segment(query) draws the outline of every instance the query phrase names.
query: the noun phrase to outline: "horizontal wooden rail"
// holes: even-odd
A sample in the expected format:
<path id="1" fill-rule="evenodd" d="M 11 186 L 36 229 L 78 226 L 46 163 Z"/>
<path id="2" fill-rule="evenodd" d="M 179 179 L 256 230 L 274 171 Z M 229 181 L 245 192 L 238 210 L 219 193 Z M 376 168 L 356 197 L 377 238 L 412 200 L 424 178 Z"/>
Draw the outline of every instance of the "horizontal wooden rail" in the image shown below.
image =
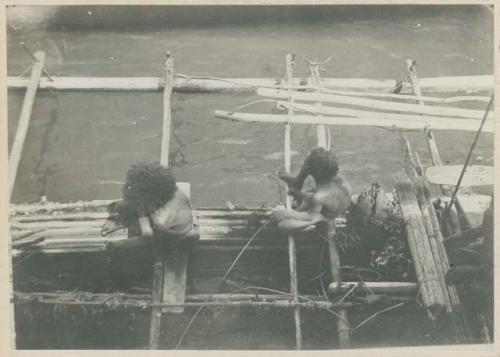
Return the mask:
<path id="1" fill-rule="evenodd" d="M 42 78 L 39 85 L 39 89 L 88 91 L 159 91 L 163 89 L 161 77 L 58 77 L 54 76 L 52 81 L 47 78 Z M 174 91 L 183 92 L 245 92 L 254 91 L 259 87 L 272 87 L 281 86 L 282 79 L 270 78 L 226 78 L 186 76 L 177 75 L 174 81 Z M 477 76 L 468 76 L 420 78 L 420 87 L 428 93 L 433 92 L 450 92 L 465 91 L 469 93 L 483 91 L 491 91 L 494 85 L 492 75 L 481 75 Z M 386 92 L 393 90 L 396 86 L 398 81 L 391 79 L 328 78 L 327 78 L 321 80 L 320 85 L 332 89 L 340 89 L 363 90 Z M 28 86 L 29 78 L 9 76 L 6 81 L 9 89 L 21 89 Z M 309 80 L 305 78 L 293 78 L 292 86 L 310 86 Z"/>
<path id="2" fill-rule="evenodd" d="M 465 119 L 455 120 L 442 117 L 426 120 L 414 121 L 391 119 L 384 120 L 382 119 L 374 119 L 370 117 L 365 117 L 361 118 L 351 117 L 316 116 L 312 115 L 293 115 L 293 116 L 269 114 L 242 113 L 216 110 L 214 116 L 224 119 L 246 122 L 268 122 L 281 123 L 304 124 L 310 125 L 319 124 L 333 125 L 356 126 L 370 126 L 391 128 L 404 129 L 412 129 L 423 130 L 429 126 L 436 130 L 450 130 L 477 131 L 478 123 L 477 119 Z M 483 128 L 483 132 L 494 133 L 494 121 L 487 121 Z"/>

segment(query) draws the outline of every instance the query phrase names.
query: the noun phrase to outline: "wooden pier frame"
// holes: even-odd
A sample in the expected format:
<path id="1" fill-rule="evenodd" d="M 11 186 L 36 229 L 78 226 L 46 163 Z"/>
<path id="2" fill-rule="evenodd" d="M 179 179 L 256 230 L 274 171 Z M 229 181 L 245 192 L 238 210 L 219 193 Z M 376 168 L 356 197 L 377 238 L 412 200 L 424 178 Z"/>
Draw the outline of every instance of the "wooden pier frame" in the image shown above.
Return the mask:
<path id="1" fill-rule="evenodd" d="M 37 51 L 34 55 L 35 59 L 37 60 L 33 65 L 30 78 L 26 84 L 26 90 L 19 117 L 17 130 L 11 149 L 9 157 L 9 197 L 11 197 L 14 188 L 14 184 L 16 179 L 18 167 L 20 162 L 25 140 L 28 130 L 34 103 L 45 61 L 45 53 L 41 51 Z"/>
<path id="2" fill-rule="evenodd" d="M 397 81 L 383 80 L 328 78 L 319 80 L 319 74 L 306 80 L 292 77 L 292 55 L 287 55 L 287 80 L 268 78 L 243 78 L 229 79 L 210 77 L 191 77 L 174 73 L 173 59 L 167 51 L 163 77 L 127 78 L 89 78 L 55 77 L 50 80 L 40 77 L 43 70 L 44 55 L 39 58 L 37 53 L 38 60 L 33 67 L 30 79 L 9 76 L 8 85 L 10 89 L 27 89 L 21 117 L 31 90 L 31 104 L 26 106 L 28 124 L 37 89 L 67 90 L 140 91 L 163 92 L 163 131 L 161 149 L 161 164 L 168 166 L 171 119 L 171 97 L 173 91 L 186 92 L 254 92 L 258 87 L 268 88 L 260 90 L 281 94 L 277 99 L 288 99 L 282 103 L 288 110 L 288 115 L 277 116 L 222 112 L 217 113 L 223 117 L 234 120 L 280 122 L 285 124 L 284 151 L 285 168 L 289 173 L 291 164 L 291 123 L 326 125 L 369 125 L 391 127 L 397 126 L 424 129 L 428 129 L 430 120 L 434 129 L 451 129 L 449 118 L 436 116 L 453 114 L 467 119 L 459 119 L 461 130 L 475 130 L 477 112 L 470 110 L 447 108 L 442 112 L 431 107 L 424 107 L 420 87 L 425 88 L 429 92 L 446 92 L 464 90 L 471 92 L 488 90 L 493 87 L 493 76 L 449 77 L 419 79 L 409 77 L 420 106 L 404 104 L 390 107 L 386 110 L 415 112 L 421 120 L 409 121 L 402 117 L 412 114 L 396 114 L 399 118 L 388 116 L 391 114 L 369 111 L 346 114 L 345 108 L 323 107 L 319 99 L 324 98 L 344 104 L 346 96 L 348 103 L 370 108 L 380 102 L 363 99 L 354 100 L 344 93 L 331 93 L 323 94 L 298 92 L 297 89 L 315 89 L 319 86 L 336 90 L 350 89 L 359 94 L 369 89 L 380 94 L 395 87 Z M 152 295 L 145 296 L 140 304 L 151 307 L 150 348 L 156 349 L 160 347 L 162 320 L 164 313 L 180 313 L 187 307 L 209 307 L 236 306 L 289 308 L 293 310 L 297 349 L 302 349 L 302 337 L 300 309 L 336 309 L 341 317 L 337 321 L 340 348 L 349 347 L 350 331 L 346 309 L 361 305 L 349 302 L 334 303 L 315 296 L 302 296 L 298 294 L 297 276 L 296 237 L 287 236 L 290 275 L 290 297 L 255 294 L 218 294 L 210 296 L 186 295 L 186 278 L 187 254 L 159 252 L 154 264 Z M 395 294 L 406 299 L 416 291 L 415 284 L 400 285 L 383 282 L 378 285 L 365 284 L 370 290 L 386 294 Z M 332 281 L 329 290 L 334 293 L 345 289 L 340 274 L 340 261 L 334 244 L 329 244 Z M 220 218 L 216 224 L 204 226 L 208 233 L 205 240 L 242 244 L 242 239 L 227 238 L 214 239 L 222 233 L 226 233 L 228 228 Z M 55 205 L 48 204 L 45 208 L 47 212 L 65 207 L 103 207 L 111 201 L 101 200 L 90 203 L 86 202 Z M 431 202 L 423 200 L 426 220 L 422 226 L 429 232 L 436 227 Z M 60 235 L 67 233 L 71 237 L 85 234 L 94 228 L 91 222 L 88 229 L 80 227 L 60 229 Z M 60 296 L 51 296 L 40 294 L 35 298 L 42 303 L 61 303 Z M 90 252 L 95 252 L 104 239 L 84 238 Z M 105 218 L 108 214 L 100 212 L 74 213 L 76 220 L 85 217 Z M 440 162 L 439 153 L 431 132 L 431 138 L 428 142 L 434 143 L 434 149 L 429 146 L 434 161 Z M 98 305 L 103 303 L 96 301 L 80 302 L 76 301 L 61 301 L 70 305 Z M 318 130 L 318 146 L 327 147 L 327 141 L 323 131 Z M 385 122 L 381 125 L 369 120 L 371 116 L 385 114 Z M 75 238 L 59 239 L 60 245 L 78 243 Z M 294 109 L 301 109 L 314 115 L 294 115 Z M 295 99 L 313 101 L 314 105 L 296 104 Z M 443 254 L 434 243 L 429 241 L 430 248 L 439 254 Z M 432 255 L 433 259 L 445 265 L 446 258 Z M 37 231 L 33 229 L 26 238 L 36 240 Z M 35 294 L 28 293 L 20 297 L 29 301 Z M 261 249 L 282 248 L 266 246 L 255 246 L 250 248 Z M 53 217 L 39 217 L 40 222 L 51 221 Z M 291 209 L 290 197 L 286 196 L 286 208 Z M 455 98 L 446 98 L 442 103 L 453 102 Z M 261 211 L 262 217 L 268 218 L 269 212 Z M 326 115 L 346 115 L 338 117 L 322 116 L 327 110 Z M 25 205 L 26 213 L 35 206 Z M 26 229 L 33 222 L 21 223 Z M 22 138 L 23 143 L 28 127 L 27 123 Z M 227 212 L 228 217 L 242 212 Z M 437 269 L 445 270 L 446 266 L 438 264 Z M 491 122 L 485 131 L 493 131 Z M 334 226 L 329 226 L 328 233 L 334 232 Z M 61 254 L 71 251 L 62 247 Z M 56 229 L 59 222 L 50 222 Z M 21 244 L 26 237 L 17 237 Z M 445 300 L 444 306 L 451 304 Z M 133 299 L 140 300 L 136 295 Z"/>

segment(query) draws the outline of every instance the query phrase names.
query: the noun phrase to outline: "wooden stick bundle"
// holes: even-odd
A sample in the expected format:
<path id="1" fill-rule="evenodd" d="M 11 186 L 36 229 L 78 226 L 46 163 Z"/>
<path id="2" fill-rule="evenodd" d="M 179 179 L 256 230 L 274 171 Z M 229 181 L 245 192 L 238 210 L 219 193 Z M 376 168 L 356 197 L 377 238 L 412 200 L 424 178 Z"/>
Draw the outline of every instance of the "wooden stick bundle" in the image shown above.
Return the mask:
<path id="1" fill-rule="evenodd" d="M 415 193 L 415 188 L 407 175 L 402 173 L 395 176 L 396 184 L 396 188 L 400 202 L 401 211 L 406 222 L 407 239 L 415 270 L 420 287 L 420 291 L 424 304 L 431 319 L 436 319 L 436 312 L 447 307 L 447 301 L 441 285 L 439 275 L 436 266 L 439 263 L 434 261 L 429 241 L 427 235 L 427 230 L 425 224 L 422 219 L 422 214 Z"/>

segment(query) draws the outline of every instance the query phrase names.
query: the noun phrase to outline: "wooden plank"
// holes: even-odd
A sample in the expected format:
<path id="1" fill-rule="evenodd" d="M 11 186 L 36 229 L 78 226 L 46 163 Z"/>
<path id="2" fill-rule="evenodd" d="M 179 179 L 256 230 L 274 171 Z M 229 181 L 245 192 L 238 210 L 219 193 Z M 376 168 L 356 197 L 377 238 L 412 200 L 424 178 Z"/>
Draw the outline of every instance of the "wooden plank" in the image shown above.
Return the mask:
<path id="1" fill-rule="evenodd" d="M 163 278 L 163 259 L 164 255 L 162 251 L 158 251 L 156 255 L 155 260 L 153 267 L 152 303 L 157 304 L 161 303 L 162 296 Z M 161 326 L 162 314 L 161 307 L 154 307 L 151 312 L 151 316 L 149 336 L 149 349 L 158 349 L 160 346 Z"/>
<path id="2" fill-rule="evenodd" d="M 382 110 L 423 114 L 434 116 L 441 116 L 461 118 L 465 118 L 482 119 L 484 115 L 484 111 L 478 110 L 439 106 L 425 106 L 418 104 L 405 103 L 364 98 L 329 94 L 325 94 L 314 92 L 307 92 L 293 91 L 292 93 L 282 90 L 259 88 L 257 94 L 264 97 L 279 99 L 287 99 L 291 96 L 296 100 L 339 104 L 357 106 L 377 110 Z M 494 112 L 491 112 L 487 118 L 494 121 Z"/>
<path id="3" fill-rule="evenodd" d="M 185 250 L 179 249 L 167 253 L 164 261 L 163 284 L 163 288 L 162 303 L 169 304 L 183 304 L 185 300 L 188 253 Z M 185 309 L 181 306 L 176 306 L 174 307 L 166 307 L 162 309 L 162 313 L 183 313 Z"/>
<path id="4" fill-rule="evenodd" d="M 447 118 L 437 118 L 433 120 L 410 121 L 397 119 L 384 120 L 367 117 L 360 118 L 350 117 L 338 117 L 326 116 L 318 117 L 311 115 L 296 115 L 290 116 L 270 114 L 266 114 L 244 113 L 216 110 L 214 115 L 219 118 L 237 121 L 248 122 L 258 122 L 281 123 L 302 124 L 311 125 L 318 124 L 333 125 L 356 126 L 364 126 L 383 127 L 399 129 L 409 129 L 424 130 L 428 125 L 432 125 L 433 129 L 438 130 L 459 130 L 477 132 L 477 120 L 473 119 L 461 119 L 459 121 Z M 494 122 L 486 122 L 482 131 L 492 133 L 494 132 Z"/>
<path id="5" fill-rule="evenodd" d="M 163 283 L 162 302 L 172 304 L 181 304 L 185 302 L 186 287 L 187 273 L 188 253 L 181 247 L 176 247 L 178 248 L 167 251 L 164 258 L 163 266 Z M 168 308 L 163 308 L 162 313 L 183 313 L 184 309 L 180 306 L 176 307 Z"/>
<path id="6" fill-rule="evenodd" d="M 161 91 L 161 78 L 157 77 L 62 77 L 52 76 L 53 82 L 46 78 L 41 78 L 39 89 L 91 91 Z M 174 84 L 174 91 L 191 92 L 254 92 L 257 87 L 275 87 L 282 82 L 280 78 L 225 78 L 186 76 L 177 75 Z M 494 86 L 494 80 L 492 75 L 481 75 L 477 76 L 460 76 L 425 78 L 420 79 L 421 88 L 427 92 L 434 92 L 438 93 L 447 92 L 466 91 L 470 93 L 485 91 L 490 91 Z M 323 78 L 321 82 L 322 86 L 333 89 L 346 89 L 385 92 L 393 90 L 399 81 L 392 79 L 329 78 Z M 26 88 L 30 82 L 26 78 L 9 76 L 7 80 L 8 89 L 19 89 Z M 305 79 L 295 77 L 292 83 L 298 88 Z"/>
<path id="7" fill-rule="evenodd" d="M 426 178 L 432 183 L 442 185 L 446 185 L 455 186 L 463 168 L 463 165 L 448 165 L 446 166 L 434 166 L 426 169 L 425 174 Z M 492 166 L 476 165 L 469 165 L 462 179 L 462 185 L 467 186 L 473 186 L 494 185 L 494 169 Z"/>
<path id="8" fill-rule="evenodd" d="M 21 158 L 24 146 L 24 144 L 28 130 L 34 103 L 40 79 L 45 61 L 45 53 L 41 51 L 37 51 L 34 55 L 37 60 L 34 64 L 31 71 L 31 75 L 26 86 L 26 90 L 18 122 L 17 129 L 11 149 L 9 157 L 9 197 L 11 197 L 13 190 L 18 168 Z"/>

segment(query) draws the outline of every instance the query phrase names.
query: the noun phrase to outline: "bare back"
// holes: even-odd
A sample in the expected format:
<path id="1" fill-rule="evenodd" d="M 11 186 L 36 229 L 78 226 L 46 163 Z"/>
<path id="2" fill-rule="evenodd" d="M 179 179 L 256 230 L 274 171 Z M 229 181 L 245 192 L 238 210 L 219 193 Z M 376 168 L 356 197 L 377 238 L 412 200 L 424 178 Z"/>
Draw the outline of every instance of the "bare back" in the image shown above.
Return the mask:
<path id="1" fill-rule="evenodd" d="M 188 197 L 179 189 L 177 189 L 173 198 L 167 202 L 164 206 L 155 211 L 151 216 L 153 222 L 155 227 L 162 232 L 172 235 L 179 236 L 187 234 L 193 228 L 193 219 L 191 206 Z"/>
<path id="2" fill-rule="evenodd" d="M 318 184 L 316 193 L 314 195 L 314 200 L 320 204 L 321 204 L 321 214 L 328 219 L 333 219 L 344 213 L 349 207 L 351 203 L 351 191 L 349 185 L 341 176 L 337 175 L 327 182 L 323 184 Z"/>

